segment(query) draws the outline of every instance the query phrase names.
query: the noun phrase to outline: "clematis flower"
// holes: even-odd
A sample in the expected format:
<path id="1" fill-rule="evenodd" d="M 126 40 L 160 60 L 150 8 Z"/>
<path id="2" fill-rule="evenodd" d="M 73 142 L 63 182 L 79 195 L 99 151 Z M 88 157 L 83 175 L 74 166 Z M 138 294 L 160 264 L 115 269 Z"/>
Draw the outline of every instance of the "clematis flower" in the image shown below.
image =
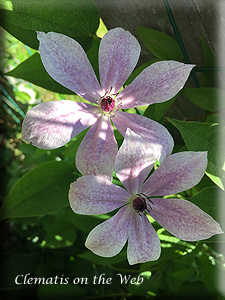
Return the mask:
<path id="1" fill-rule="evenodd" d="M 115 28 L 107 33 L 100 42 L 99 55 L 99 68 L 101 87 L 91 65 L 83 49 L 78 42 L 64 35 L 52 32 L 48 33 L 38 32 L 38 38 L 40 42 L 39 52 L 44 66 L 51 77 L 59 83 L 92 103 L 91 104 L 81 103 L 66 100 L 42 103 L 29 110 L 22 125 L 22 139 L 37 147 L 44 149 L 54 149 L 64 145 L 85 129 L 91 126 L 84 138 L 77 152 L 76 159 L 76 166 L 82 174 L 105 174 L 111 177 L 118 145 L 115 140 L 111 121 L 112 116 L 113 123 L 120 133 L 124 136 L 128 127 L 150 142 L 155 155 L 159 161 L 163 161 L 171 152 L 173 147 L 173 139 L 165 127 L 145 117 L 139 115 L 118 111 L 120 108 L 125 109 L 167 101 L 177 94 L 183 87 L 194 65 L 186 64 L 174 61 L 166 61 L 156 62 L 142 71 L 131 84 L 119 93 L 120 89 L 136 66 L 140 53 L 139 43 L 133 35 L 121 28 Z"/>
<path id="2" fill-rule="evenodd" d="M 159 237 L 146 216 L 150 215 L 169 232 L 180 239 L 187 241 L 196 241 L 208 238 L 216 234 L 222 233 L 220 226 L 214 219 L 189 201 L 180 199 L 166 199 L 161 197 L 189 189 L 198 183 L 204 175 L 207 163 L 207 152 L 181 152 L 168 156 L 149 178 L 144 182 L 155 161 L 154 154 L 146 141 L 141 137 L 128 129 L 123 143 L 118 152 L 115 162 L 115 172 L 126 189 L 111 183 L 107 177 L 101 176 L 88 175 L 81 177 L 70 186 L 69 197 L 70 205 L 75 213 L 88 215 L 104 214 L 119 208 L 115 215 L 92 230 L 89 234 L 86 241 L 86 247 L 99 256 L 110 257 L 117 255 L 128 241 L 127 255 L 130 265 L 159 259 L 161 250 Z"/>

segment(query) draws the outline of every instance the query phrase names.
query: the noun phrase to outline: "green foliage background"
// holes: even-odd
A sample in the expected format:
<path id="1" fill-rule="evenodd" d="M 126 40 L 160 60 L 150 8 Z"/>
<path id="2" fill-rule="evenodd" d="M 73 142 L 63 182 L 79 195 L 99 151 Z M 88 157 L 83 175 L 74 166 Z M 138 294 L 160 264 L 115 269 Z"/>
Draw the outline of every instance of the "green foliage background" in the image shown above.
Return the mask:
<path id="1" fill-rule="evenodd" d="M 162 253 L 158 261 L 132 266 L 128 264 L 126 257 L 126 248 L 116 257 L 106 259 L 95 255 L 84 247 L 86 236 L 92 228 L 112 215 L 88 216 L 75 215 L 69 207 L 68 196 L 69 185 L 81 175 L 76 168 L 74 160 L 77 149 L 86 132 L 80 134 L 65 146 L 55 150 L 41 150 L 21 141 L 21 124 L 24 116 L 28 109 L 42 101 L 61 100 L 85 101 L 53 80 L 46 72 L 40 60 L 36 31 L 53 31 L 62 33 L 75 39 L 83 46 L 98 77 L 98 50 L 100 39 L 107 31 L 99 16 L 98 7 L 90 0 L 46 0 L 42 2 L 35 0 L 2 1 L 0 25 L 4 28 L 4 41 L 0 44 L 5 56 L 1 63 L 1 114 L 0 119 L 4 135 L 1 151 L 1 182 L 2 186 L 0 216 L 2 223 L 1 249 L 2 277 L 0 289 L 3 299 L 23 299 L 28 296 L 34 299 L 181 299 L 190 298 L 225 300 L 218 285 L 219 277 L 224 276 L 225 261 L 221 246 L 224 242 L 224 235 L 213 237 L 206 241 L 187 243 L 172 236 L 156 222 L 152 221 L 161 241 Z M 198 88 L 193 83 L 194 70 L 184 89 L 172 99 L 164 103 L 128 110 L 129 112 L 141 114 L 163 124 L 171 133 L 175 141 L 174 152 L 189 150 L 200 151 L 208 151 L 208 167 L 205 175 L 197 186 L 175 196 L 190 200 L 219 221 L 218 212 L 224 201 L 225 173 L 224 155 L 221 149 L 223 143 L 225 122 L 223 117 L 224 105 L 219 103 L 224 94 L 224 82 L 218 78 L 217 73 L 203 70 L 218 65 L 212 52 L 205 40 L 201 39 L 204 56 L 204 66 L 197 66 L 202 70 L 198 74 Z M 147 62 L 135 69 L 125 84 L 129 84 L 141 71 L 155 61 L 172 59 L 185 62 L 183 53 L 178 42 L 167 34 L 148 28 L 140 27 L 136 29 L 140 38 L 156 59 Z M 28 273 L 35 277 L 52 277 L 71 278 L 68 284 L 15 285 L 15 276 Z M 145 281 L 141 285 L 121 284 L 116 274 L 137 277 L 141 273 Z M 92 278 L 101 274 L 113 278 L 112 284 L 93 285 Z M 80 284 L 74 285 L 72 280 L 77 277 L 88 277 L 89 285 Z M 192 102 L 191 110 L 181 111 L 177 102 L 182 100 L 187 109 Z M 122 143 L 123 137 L 116 131 L 118 146 Z M 174 110 L 178 117 L 174 119 Z M 119 184 L 115 177 L 114 183 Z M 196 110 L 199 114 L 196 118 Z"/>

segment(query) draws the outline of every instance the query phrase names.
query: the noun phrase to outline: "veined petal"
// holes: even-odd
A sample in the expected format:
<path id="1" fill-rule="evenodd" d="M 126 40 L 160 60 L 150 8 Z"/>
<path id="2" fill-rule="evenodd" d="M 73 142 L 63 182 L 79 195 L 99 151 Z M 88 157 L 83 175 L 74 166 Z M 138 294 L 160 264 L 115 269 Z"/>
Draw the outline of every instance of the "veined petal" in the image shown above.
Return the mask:
<path id="1" fill-rule="evenodd" d="M 124 189 L 118 186 L 111 183 L 106 177 L 102 176 L 85 175 L 79 178 L 74 182 L 70 185 L 69 196 L 70 205 L 73 211 L 79 214 L 90 215 L 102 214 L 107 213 L 116 209 L 127 203 L 130 197 L 129 193 Z"/>
<path id="2" fill-rule="evenodd" d="M 101 89 L 93 69 L 89 61 L 85 52 L 78 42 L 69 37 L 62 34 L 51 32 L 46 34 L 43 32 L 38 32 L 37 36 L 40 42 L 39 48 L 41 59 L 46 70 L 53 79 L 82 97 L 87 100 L 94 102 L 101 97 Z"/>
<path id="3" fill-rule="evenodd" d="M 178 193 L 185 190 L 189 189 L 198 184 L 203 176 L 206 169 L 207 163 L 207 152 L 198 152 L 186 151 L 184 152 L 176 153 L 169 156 L 158 168 L 146 181 L 143 186 L 142 191 L 145 194 L 149 196 L 163 196 Z"/>
<path id="4" fill-rule="evenodd" d="M 138 42 L 134 36 L 127 31 L 121 28 L 116 28 L 109 31 L 102 39 L 100 43 L 99 54 L 99 64 L 100 80 L 102 89 L 104 93 L 108 91 L 112 88 L 112 93 L 117 93 L 131 73 L 135 67 L 139 58 L 140 52 L 140 46 Z"/>
<path id="5" fill-rule="evenodd" d="M 186 200 L 176 199 L 168 199 L 154 198 L 156 199 L 151 199 L 154 203 L 149 213 L 154 219 L 168 231 L 172 234 L 180 239 L 188 241 L 196 241 L 210 238 L 212 235 L 223 233 L 223 232 L 220 226 L 211 216 L 207 214 L 198 207 L 192 203 Z"/>
<path id="6" fill-rule="evenodd" d="M 122 100 L 123 109 L 146 105 L 154 103 L 158 103 L 166 101 L 170 99 L 176 95 L 183 87 L 188 78 L 190 73 L 192 69 L 195 65 L 188 64 L 184 64 L 176 61 L 161 61 L 155 63 L 151 65 L 145 69 L 134 79 L 132 83 L 125 88 L 119 95 Z"/>
<path id="7" fill-rule="evenodd" d="M 113 128 L 109 118 L 106 116 L 102 115 L 98 119 L 96 123 L 91 127 L 85 136 L 78 149 L 76 156 L 76 165 L 78 169 L 81 173 L 83 175 L 91 174 L 96 175 L 105 175 L 112 179 L 112 174 L 115 162 L 115 157 L 117 153 L 118 149 L 117 143 L 115 139 L 114 134 Z"/>
<path id="8" fill-rule="evenodd" d="M 133 212 L 130 222 L 128 238 L 128 244 L 127 253 L 129 264 L 132 265 L 134 264 L 157 260 L 159 258 L 161 251 L 160 241 L 158 236 L 155 230 L 144 213 L 141 218 L 141 216 L 135 212 Z"/>
<path id="9" fill-rule="evenodd" d="M 94 124 L 97 118 L 96 108 L 92 105 L 72 101 L 64 100 L 62 101 L 53 101 L 39 104 L 28 111 L 22 125 L 22 139 L 29 143 L 30 143 L 39 148 L 44 149 L 54 149 L 62 146 L 67 143 L 83 130 Z"/>
<path id="10" fill-rule="evenodd" d="M 134 195 L 138 193 L 141 187 L 142 183 L 143 183 L 154 164 L 156 159 L 149 145 L 140 135 L 135 133 L 128 128 L 126 132 L 125 138 L 120 148 L 116 157 L 115 166 L 115 171 L 117 176 L 130 193 Z"/>
<path id="11" fill-rule="evenodd" d="M 151 148 L 155 156 L 158 160 L 162 162 L 172 151 L 174 143 L 172 137 L 166 128 L 160 124 L 143 116 L 118 111 L 114 117 L 113 122 L 116 127 L 120 133 L 124 136 L 128 127 L 137 134 L 139 134 L 146 142 L 150 143 Z"/>
<path id="12" fill-rule="evenodd" d="M 112 257 L 118 254 L 122 249 L 127 241 L 130 222 L 130 207 L 127 206 L 123 207 L 111 218 L 94 228 L 89 234 L 86 241 L 85 246 L 89 249 L 94 253 L 100 256 L 107 257 Z"/>

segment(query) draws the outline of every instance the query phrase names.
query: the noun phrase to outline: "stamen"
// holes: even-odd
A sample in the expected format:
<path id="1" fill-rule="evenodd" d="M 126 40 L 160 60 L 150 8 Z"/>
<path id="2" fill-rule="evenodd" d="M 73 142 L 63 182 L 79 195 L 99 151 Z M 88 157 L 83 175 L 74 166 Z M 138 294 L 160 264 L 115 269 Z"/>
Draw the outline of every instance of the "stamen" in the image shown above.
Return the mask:
<path id="1" fill-rule="evenodd" d="M 152 209 L 151 205 L 148 203 L 146 202 L 148 201 L 152 203 L 154 206 L 154 204 L 150 198 L 149 200 L 149 197 L 143 193 L 139 193 L 136 198 L 133 199 L 133 203 L 132 204 L 135 211 L 141 216 L 143 216 L 140 214 L 144 212 L 145 211 L 151 212 L 150 211 L 150 209 Z"/>
<path id="2" fill-rule="evenodd" d="M 112 98 L 112 96 L 116 96 L 120 93 L 111 94 L 112 90 L 112 86 L 109 91 L 106 91 L 104 95 L 98 100 L 96 100 L 96 101 L 100 107 L 102 111 L 103 112 L 107 113 L 107 116 L 112 118 L 113 117 L 114 117 L 116 112 L 121 108 L 122 104 L 122 102 L 120 102 L 117 106 L 116 104 L 116 100 L 121 100 L 121 98 L 119 98 L 115 100 L 116 97 Z"/>

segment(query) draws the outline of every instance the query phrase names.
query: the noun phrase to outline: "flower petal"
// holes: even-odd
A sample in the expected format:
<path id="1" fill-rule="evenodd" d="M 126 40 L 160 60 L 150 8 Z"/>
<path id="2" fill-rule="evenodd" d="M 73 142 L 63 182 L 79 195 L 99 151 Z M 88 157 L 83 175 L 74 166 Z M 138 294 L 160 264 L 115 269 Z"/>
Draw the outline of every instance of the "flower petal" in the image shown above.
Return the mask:
<path id="1" fill-rule="evenodd" d="M 112 88 L 112 93 L 117 93 L 131 73 L 135 67 L 139 58 L 140 52 L 140 46 L 138 42 L 134 36 L 127 31 L 121 28 L 116 28 L 109 31 L 102 39 L 100 43 L 99 54 L 99 64 L 100 80 L 102 89 L 104 93 L 108 91 Z"/>
<path id="2" fill-rule="evenodd" d="M 31 143 L 35 146 L 42 149 L 54 149 L 62 146 L 67 143 L 83 130 L 87 128 L 95 122 L 97 118 L 96 109 L 93 105 L 86 104 L 73 101 L 64 100 L 62 101 L 53 101 L 39 104 L 28 111 L 22 125 L 22 139 L 29 143 Z"/>
<path id="3" fill-rule="evenodd" d="M 134 264 L 157 260 L 159 258 L 161 251 L 160 241 L 158 236 L 155 230 L 144 213 L 142 217 L 138 214 L 134 212 L 130 221 L 128 240 L 128 244 L 127 253 L 129 264 L 132 265 Z"/>
<path id="4" fill-rule="evenodd" d="M 148 143 L 139 135 L 135 133 L 128 128 L 126 132 L 125 138 L 120 148 L 116 157 L 115 166 L 115 171 L 117 176 L 130 193 L 134 195 L 138 193 L 140 189 L 142 184 L 153 166 L 156 160 L 151 148 L 150 148 Z"/>
<path id="5" fill-rule="evenodd" d="M 163 161 L 172 151 L 174 143 L 172 137 L 165 127 L 158 123 L 145 117 L 140 115 L 127 113 L 118 111 L 113 119 L 114 126 L 115 125 L 120 133 L 124 136 L 128 127 L 137 134 L 139 134 L 146 142 L 150 143 L 150 145 L 156 158 L 160 161 Z"/>
<path id="6" fill-rule="evenodd" d="M 154 63 L 145 69 L 134 79 L 132 83 L 125 88 L 119 95 L 122 100 L 122 109 L 132 108 L 137 106 L 141 106 L 150 104 L 163 102 L 168 100 L 175 96 L 183 87 L 188 78 L 190 73 L 192 69 L 195 65 L 188 64 L 184 64 L 176 61 L 162 61 Z"/>
<path id="7" fill-rule="evenodd" d="M 168 231 L 172 234 L 180 239 L 188 241 L 196 241 L 209 238 L 213 235 L 223 233 L 220 226 L 211 216 L 207 214 L 198 207 L 192 203 L 186 200 L 176 199 L 168 199 L 154 198 L 156 199 L 151 199 L 154 203 L 150 212 L 149 213 L 154 219 Z"/>
<path id="8" fill-rule="evenodd" d="M 43 32 L 38 32 L 37 36 L 40 42 L 39 50 L 42 61 L 45 68 L 51 77 L 59 83 L 66 87 L 87 100 L 94 102 L 101 97 L 100 95 L 101 89 L 93 69 L 89 61 L 85 52 L 78 42 L 69 37 L 62 34 L 51 32 L 46 34 Z"/>
<path id="9" fill-rule="evenodd" d="M 85 136 L 78 149 L 76 156 L 76 165 L 78 169 L 81 173 L 83 175 L 91 174 L 96 175 L 105 175 L 111 178 L 115 162 L 115 157 L 117 153 L 118 149 L 117 143 L 114 136 L 114 132 L 110 120 L 107 116 L 102 115 L 98 119 L 96 123 L 91 127 Z"/>
<path id="10" fill-rule="evenodd" d="M 130 221 L 130 207 L 126 206 L 123 207 L 111 218 L 94 228 L 89 234 L 86 241 L 85 246 L 89 249 L 94 253 L 100 256 L 107 257 L 112 257 L 116 255 L 121 251 L 125 244 L 127 240 Z"/>
<path id="11" fill-rule="evenodd" d="M 129 193 L 124 189 L 118 186 L 111 183 L 106 177 L 102 176 L 85 175 L 79 178 L 74 182 L 70 185 L 69 196 L 70 205 L 73 211 L 79 214 L 90 215 L 102 214 L 107 213 L 116 209 L 127 203 L 130 197 Z"/>
<path id="12" fill-rule="evenodd" d="M 186 151 L 184 152 L 176 153 L 169 156 L 158 168 L 146 181 L 143 186 L 142 191 L 145 194 L 149 196 L 162 196 L 174 194 L 189 189 L 198 184 L 203 176 L 206 169 L 207 163 L 207 152 L 198 152 Z"/>

